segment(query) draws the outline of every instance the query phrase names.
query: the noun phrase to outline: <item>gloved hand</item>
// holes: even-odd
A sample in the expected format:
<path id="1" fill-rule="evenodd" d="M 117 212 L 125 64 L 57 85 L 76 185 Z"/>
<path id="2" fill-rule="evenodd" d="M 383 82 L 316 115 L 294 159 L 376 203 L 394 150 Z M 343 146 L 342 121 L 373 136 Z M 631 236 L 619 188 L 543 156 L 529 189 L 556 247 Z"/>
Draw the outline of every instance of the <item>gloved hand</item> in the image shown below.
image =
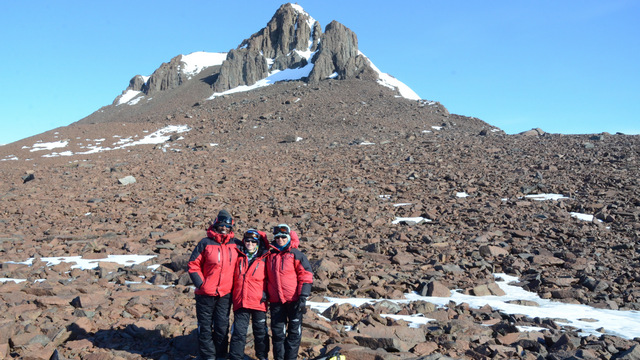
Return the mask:
<path id="1" fill-rule="evenodd" d="M 262 299 L 261 297 L 260 303 L 266 303 L 268 299 L 268 297 L 267 292 L 263 292 Z"/>
<path id="2" fill-rule="evenodd" d="M 301 295 L 299 298 L 299 299 L 296 306 L 296 310 L 298 313 L 305 314 L 306 312 L 306 306 L 307 296 Z"/>

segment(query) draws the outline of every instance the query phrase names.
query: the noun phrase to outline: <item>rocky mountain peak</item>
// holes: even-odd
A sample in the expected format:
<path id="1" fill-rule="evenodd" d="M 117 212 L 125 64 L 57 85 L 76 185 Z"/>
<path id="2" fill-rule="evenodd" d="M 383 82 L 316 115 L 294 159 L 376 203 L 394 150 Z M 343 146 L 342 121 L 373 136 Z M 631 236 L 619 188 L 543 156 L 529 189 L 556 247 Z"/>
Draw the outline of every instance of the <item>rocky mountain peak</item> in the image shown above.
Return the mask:
<path id="1" fill-rule="evenodd" d="M 106 114 L 103 108 L 97 115 L 80 121 L 108 121 L 112 119 L 121 119 L 126 113 L 127 117 L 141 119 L 154 108 L 163 108 L 169 106 L 163 100 L 177 105 L 177 98 L 189 98 L 188 102 L 198 102 L 203 99 L 211 99 L 232 92 L 237 92 L 240 87 L 260 87 L 283 81 L 298 80 L 316 84 L 327 79 L 343 80 L 352 79 L 377 81 L 381 85 L 389 87 L 407 99 L 420 100 L 419 96 L 406 86 L 394 78 L 381 72 L 359 50 L 357 36 L 352 30 L 337 21 L 333 21 L 327 25 L 324 33 L 321 25 L 298 5 L 289 3 L 281 6 L 263 28 L 241 42 L 239 46 L 226 53 L 214 53 L 202 52 L 176 56 L 156 69 L 151 76 L 136 75 L 130 80 L 129 85 L 113 102 Z M 136 109 L 123 110 L 122 104 L 135 105 Z M 170 97 L 157 97 L 164 92 L 171 93 Z M 196 76 L 199 81 L 188 81 Z"/>
<path id="2" fill-rule="evenodd" d="M 243 85 L 252 85 L 257 81 L 266 77 L 273 71 L 303 67 L 312 62 L 314 66 L 308 78 L 311 81 L 318 81 L 330 77 L 341 79 L 360 77 L 364 74 L 366 79 L 376 79 L 375 73 L 364 56 L 359 55 L 357 37 L 350 29 L 336 21 L 330 22 L 324 35 L 319 23 L 297 5 L 288 3 L 281 6 L 265 27 L 242 42 L 238 48 L 230 51 L 213 86 L 215 92 L 222 92 Z"/>
<path id="3" fill-rule="evenodd" d="M 265 58 L 274 59 L 274 63 L 272 69 L 282 70 L 288 67 L 283 59 L 293 56 L 291 53 L 296 50 L 301 52 L 314 51 L 317 49 L 322 33 L 321 25 L 299 6 L 288 3 L 281 6 L 276 12 L 272 18 L 265 27 L 240 44 L 239 48 L 245 48 L 249 51 L 261 52 Z"/>

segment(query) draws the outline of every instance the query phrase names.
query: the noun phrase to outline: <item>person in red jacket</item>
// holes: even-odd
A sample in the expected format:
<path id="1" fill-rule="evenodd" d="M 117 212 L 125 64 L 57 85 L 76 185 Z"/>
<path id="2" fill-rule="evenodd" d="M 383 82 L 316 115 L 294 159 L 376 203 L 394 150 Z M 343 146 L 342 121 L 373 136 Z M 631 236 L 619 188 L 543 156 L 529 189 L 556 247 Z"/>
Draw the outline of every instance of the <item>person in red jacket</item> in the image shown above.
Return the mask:
<path id="1" fill-rule="evenodd" d="M 233 283 L 233 274 L 238 255 L 236 244 L 240 241 L 235 238 L 232 230 L 234 222 L 230 214 L 225 210 L 221 210 L 211 226 L 207 231 L 207 236 L 201 240 L 193 251 L 188 264 L 188 271 L 195 288 L 196 311 L 198 324 L 199 355 L 201 359 L 205 360 L 220 358 L 226 358 L 228 351 L 228 342 L 229 318 L 231 306 L 231 294 Z"/>
<path id="2" fill-rule="evenodd" d="M 302 318 L 306 310 L 306 301 L 311 291 L 313 276 L 310 264 L 307 258 L 297 247 L 299 240 L 296 234 L 285 223 L 274 227 L 274 240 L 271 245 L 270 253 L 267 258 L 267 288 L 270 307 L 273 353 L 275 360 L 292 360 L 297 358 L 301 337 Z"/>
<path id="3" fill-rule="evenodd" d="M 255 354 L 259 360 L 268 359 L 269 343 L 267 325 L 266 258 L 269 253 L 269 243 L 265 233 L 250 228 L 243 236 L 243 246 L 237 250 L 239 254 L 234 273 L 233 301 L 234 317 L 228 360 L 243 360 L 248 325 L 251 320 L 253 330 Z"/>

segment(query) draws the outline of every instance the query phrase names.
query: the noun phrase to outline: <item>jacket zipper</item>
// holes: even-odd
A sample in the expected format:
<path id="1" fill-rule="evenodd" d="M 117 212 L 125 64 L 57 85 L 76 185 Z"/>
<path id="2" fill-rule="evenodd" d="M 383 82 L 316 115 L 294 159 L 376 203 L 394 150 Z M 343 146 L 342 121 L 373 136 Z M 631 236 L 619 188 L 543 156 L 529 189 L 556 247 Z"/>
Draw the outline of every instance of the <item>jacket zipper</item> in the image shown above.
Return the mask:
<path id="1" fill-rule="evenodd" d="M 259 266 L 259 261 L 258 263 L 257 261 L 256 266 L 253 271 L 252 276 L 254 276 L 256 271 L 257 270 Z"/>

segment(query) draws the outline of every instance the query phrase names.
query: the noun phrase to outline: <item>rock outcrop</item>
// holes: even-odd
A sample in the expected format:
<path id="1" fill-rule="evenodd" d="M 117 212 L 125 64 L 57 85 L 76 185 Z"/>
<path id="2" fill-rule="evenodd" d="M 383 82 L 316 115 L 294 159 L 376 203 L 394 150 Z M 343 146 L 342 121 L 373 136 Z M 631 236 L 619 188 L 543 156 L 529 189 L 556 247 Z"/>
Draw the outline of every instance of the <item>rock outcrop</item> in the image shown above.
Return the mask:
<path id="1" fill-rule="evenodd" d="M 143 86 L 142 91 L 149 96 L 156 92 L 173 89 L 182 84 L 183 80 L 180 70 L 182 55 L 178 55 L 172 59 L 169 63 L 163 63 L 151 76 L 145 86 Z"/>
<path id="2" fill-rule="evenodd" d="M 246 48 L 250 51 L 261 52 L 266 58 L 275 60 L 271 69 L 283 70 L 287 68 L 304 66 L 304 64 L 295 61 L 295 50 L 302 51 L 316 51 L 322 32 L 320 24 L 301 9 L 290 4 L 286 4 L 281 6 L 268 23 L 266 27 L 262 29 L 241 43 L 238 49 Z"/>
<path id="3" fill-rule="evenodd" d="M 139 91 L 143 91 L 145 87 L 146 81 L 144 77 L 140 75 L 135 75 L 130 81 L 127 90 Z"/>
<path id="4" fill-rule="evenodd" d="M 242 42 L 238 48 L 230 51 L 227 60 L 223 63 L 220 73 L 213 86 L 215 92 L 222 92 L 241 85 L 252 85 L 257 81 L 268 76 L 269 71 L 303 67 L 308 63 L 304 54 L 316 51 L 320 40 L 321 30 L 320 24 L 299 8 L 291 4 L 285 4 L 280 7 L 265 27 Z"/>
<path id="5" fill-rule="evenodd" d="M 333 21 L 328 25 L 323 35 L 320 24 L 299 8 L 289 3 L 281 6 L 266 27 L 242 42 L 238 48 L 230 51 L 213 86 L 215 92 L 222 92 L 241 85 L 250 85 L 268 76 L 270 71 L 304 67 L 311 61 L 314 65 L 308 78 L 309 82 L 316 82 L 331 77 L 339 79 L 359 78 L 375 80 L 378 76 L 364 56 L 359 54 L 357 37 L 355 33 L 339 22 Z M 312 59 L 308 57 L 315 53 Z"/>
<path id="6" fill-rule="evenodd" d="M 336 21 L 332 21 L 326 28 L 325 34 L 323 35 L 319 50 L 312 62 L 314 62 L 314 67 L 309 76 L 309 82 L 317 82 L 336 74 L 336 79 L 363 78 L 371 80 L 375 80 L 378 76 L 369 64 L 369 60 L 358 52 L 358 41 L 355 33 L 342 24 Z"/>

